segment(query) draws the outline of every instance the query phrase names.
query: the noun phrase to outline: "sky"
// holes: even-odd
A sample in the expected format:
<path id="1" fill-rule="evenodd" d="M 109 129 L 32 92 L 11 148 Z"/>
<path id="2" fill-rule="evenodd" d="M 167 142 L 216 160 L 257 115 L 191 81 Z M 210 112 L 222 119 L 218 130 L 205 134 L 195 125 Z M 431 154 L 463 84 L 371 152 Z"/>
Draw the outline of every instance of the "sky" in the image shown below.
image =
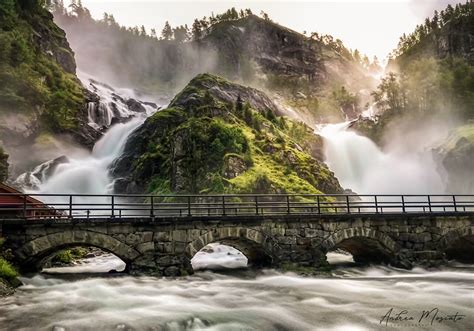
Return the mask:
<path id="1" fill-rule="evenodd" d="M 375 54 L 382 61 L 396 46 L 400 37 L 404 33 L 409 33 L 428 16 L 432 16 L 434 10 L 442 10 L 449 4 L 454 4 L 464 1 L 448 0 L 328 0 L 299 0 L 295 1 L 267 0 L 236 1 L 222 0 L 197 0 L 191 1 L 177 0 L 173 1 L 165 0 L 82 0 L 83 5 L 89 9 L 94 18 L 101 18 L 104 12 L 112 14 L 121 25 L 129 26 L 144 25 L 149 32 L 151 28 L 161 31 L 166 21 L 170 22 L 171 26 L 182 25 L 186 24 L 191 25 L 195 18 L 201 18 L 212 13 L 220 13 L 232 7 L 241 8 L 251 8 L 256 15 L 262 10 L 268 13 L 272 20 L 299 32 L 317 32 L 323 34 L 330 34 L 337 38 L 341 39 L 348 48 L 357 49 L 372 58 Z"/>

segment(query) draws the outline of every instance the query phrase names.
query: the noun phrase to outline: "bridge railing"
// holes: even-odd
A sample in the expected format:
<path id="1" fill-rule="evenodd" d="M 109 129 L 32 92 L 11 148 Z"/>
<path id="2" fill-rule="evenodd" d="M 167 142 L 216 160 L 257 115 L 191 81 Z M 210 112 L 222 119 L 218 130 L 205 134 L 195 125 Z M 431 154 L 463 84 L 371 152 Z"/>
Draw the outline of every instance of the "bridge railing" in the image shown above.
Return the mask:
<path id="1" fill-rule="evenodd" d="M 474 213 L 474 195 L 361 195 L 343 194 L 323 195 L 301 194 L 228 195 L 97 195 L 45 194 L 19 194 L 1 193 L 0 198 L 0 219 L 12 218 L 35 219 L 88 218 L 117 218 L 140 217 L 158 218 L 162 217 L 249 216 L 282 215 L 374 214 L 413 213 L 423 214 L 438 213 Z"/>

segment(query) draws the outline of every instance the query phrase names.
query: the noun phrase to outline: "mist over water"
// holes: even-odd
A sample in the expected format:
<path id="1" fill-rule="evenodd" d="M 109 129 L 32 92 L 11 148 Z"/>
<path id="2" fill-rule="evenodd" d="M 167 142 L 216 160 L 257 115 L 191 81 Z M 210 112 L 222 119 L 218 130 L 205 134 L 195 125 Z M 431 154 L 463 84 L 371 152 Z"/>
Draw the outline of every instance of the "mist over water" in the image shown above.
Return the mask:
<path id="1" fill-rule="evenodd" d="M 397 145 L 398 150 L 394 149 L 384 152 L 370 139 L 348 129 L 350 122 L 328 125 L 321 128 L 318 133 L 325 138 L 324 150 L 326 161 L 329 167 L 333 171 L 343 187 L 350 189 L 359 194 L 437 194 L 445 192 L 445 186 L 442 178 L 438 171 L 438 166 L 432 156 L 431 151 L 420 144 L 420 148 L 414 148 L 410 146 Z M 417 144 L 417 140 L 412 143 Z"/>

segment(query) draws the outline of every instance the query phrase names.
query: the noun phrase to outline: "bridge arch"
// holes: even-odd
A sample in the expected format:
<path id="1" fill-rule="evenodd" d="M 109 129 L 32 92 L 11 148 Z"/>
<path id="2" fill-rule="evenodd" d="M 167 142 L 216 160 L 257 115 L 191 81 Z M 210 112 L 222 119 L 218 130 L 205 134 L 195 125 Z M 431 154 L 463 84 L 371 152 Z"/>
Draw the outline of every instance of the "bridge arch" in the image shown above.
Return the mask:
<path id="1" fill-rule="evenodd" d="M 324 251 L 328 252 L 339 248 L 351 253 L 355 262 L 367 263 L 372 262 L 378 263 L 381 262 L 389 262 L 394 260 L 399 249 L 399 245 L 391 238 L 387 235 L 371 228 L 357 227 L 353 227 L 351 228 L 341 229 L 322 241 L 321 246 Z"/>
<path id="2" fill-rule="evenodd" d="M 25 271 L 37 271 L 41 269 L 45 261 L 60 250 L 78 246 L 92 246 L 113 254 L 125 262 L 127 266 L 126 271 L 129 267 L 131 262 L 141 254 L 132 247 L 110 236 L 98 232 L 81 230 L 73 230 L 71 231 L 65 231 L 54 233 L 34 239 L 26 243 L 14 252 L 17 258 L 21 269 Z"/>
<path id="3" fill-rule="evenodd" d="M 269 237 L 260 231 L 255 229 L 238 227 L 220 227 L 211 230 L 203 234 L 193 241 L 188 244 L 186 248 L 186 256 L 190 259 L 205 246 L 212 243 L 218 243 L 233 247 L 241 252 L 247 257 L 249 265 L 256 266 L 269 266 L 277 260 L 275 252 L 278 248 L 275 242 Z"/>
<path id="4" fill-rule="evenodd" d="M 454 229 L 446 233 L 440 240 L 440 244 L 441 249 L 445 252 L 448 259 L 455 259 L 461 262 L 471 263 L 474 262 L 474 230 L 472 226 L 468 226 L 462 228 Z"/>

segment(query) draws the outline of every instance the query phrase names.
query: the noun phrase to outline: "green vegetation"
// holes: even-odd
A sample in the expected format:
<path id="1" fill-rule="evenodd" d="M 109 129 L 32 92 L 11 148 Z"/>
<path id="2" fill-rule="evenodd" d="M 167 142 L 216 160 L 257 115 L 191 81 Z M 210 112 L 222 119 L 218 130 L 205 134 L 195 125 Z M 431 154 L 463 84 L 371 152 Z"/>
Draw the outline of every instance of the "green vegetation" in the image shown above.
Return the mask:
<path id="1" fill-rule="evenodd" d="M 460 116 L 466 118 L 474 118 L 474 67 L 461 58 L 451 58 L 440 60 L 431 57 L 412 61 L 403 69 L 402 73 L 398 75 L 391 73 L 383 79 L 377 90 L 372 93 L 378 108 L 383 112 L 402 114 L 409 112 L 422 114 L 430 116 L 435 113 L 444 112 L 456 113 Z"/>
<path id="2" fill-rule="evenodd" d="M 470 123 L 456 128 L 449 136 L 447 140 L 442 144 L 441 148 L 446 151 L 454 151 L 458 148 L 463 147 L 459 145 L 459 141 L 464 141 L 474 147 L 474 123 Z"/>
<path id="3" fill-rule="evenodd" d="M 125 153 L 125 158 L 120 161 L 115 170 L 126 175 L 131 175 L 131 180 L 151 192 L 158 194 L 183 193 L 334 193 L 342 191 L 337 180 L 325 165 L 313 157 L 313 143 L 320 143 L 310 128 L 303 124 L 278 115 L 272 110 L 255 101 L 267 98 L 261 92 L 228 82 L 222 78 L 207 74 L 196 76 L 172 101 L 169 108 L 156 113 L 132 136 Z M 231 102 L 228 98 L 229 94 L 235 96 Z"/>
<path id="4" fill-rule="evenodd" d="M 77 112 L 82 107 L 84 100 L 83 92 L 80 84 L 74 74 L 75 67 L 73 54 L 66 41 L 64 32 L 53 23 L 51 14 L 42 7 L 43 1 L 23 1 L 5 0 L 0 3 L 0 112 L 13 112 L 22 113 L 32 116 L 40 115 L 43 127 L 54 132 L 63 132 L 77 128 Z"/>
<path id="5" fill-rule="evenodd" d="M 70 264 L 76 260 L 83 258 L 88 254 L 88 250 L 84 248 L 78 247 L 74 248 L 60 251 L 57 255 L 53 257 L 51 261 L 54 262 L 58 262 L 62 264 Z"/>
<path id="6" fill-rule="evenodd" d="M 463 49 L 465 41 L 469 42 L 469 35 L 474 29 L 473 11 L 474 5 L 473 1 L 468 1 L 464 4 L 457 3 L 454 8 L 450 3 L 446 8 L 439 13 L 436 10 L 432 18 L 426 18 L 424 24 L 417 25 L 414 32 L 408 35 L 401 35 L 397 49 L 393 52 L 392 57 L 398 58 L 398 61 L 409 61 L 413 56 L 426 55 L 453 55 Z M 440 47 L 447 34 L 451 34 L 451 40 L 447 45 L 446 54 L 442 54 Z M 466 35 L 468 40 L 462 41 Z M 465 49 L 469 52 L 469 48 Z"/>
<path id="7" fill-rule="evenodd" d="M 11 254 L 8 252 L 2 250 L 2 246 L 4 242 L 4 238 L 0 238 L 0 280 L 5 280 L 8 282 L 12 282 L 18 275 L 17 271 L 13 268 L 13 267 L 7 260 L 7 259 Z"/>

